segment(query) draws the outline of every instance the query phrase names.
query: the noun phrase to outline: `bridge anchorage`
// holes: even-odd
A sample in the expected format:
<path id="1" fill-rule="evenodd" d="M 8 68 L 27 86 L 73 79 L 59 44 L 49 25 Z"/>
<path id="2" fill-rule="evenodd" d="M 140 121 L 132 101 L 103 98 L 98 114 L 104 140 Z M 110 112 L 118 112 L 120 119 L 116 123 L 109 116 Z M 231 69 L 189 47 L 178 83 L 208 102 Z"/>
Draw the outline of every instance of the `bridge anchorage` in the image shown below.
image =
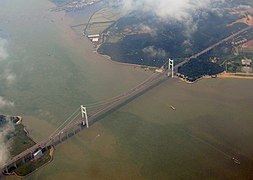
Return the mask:
<path id="1" fill-rule="evenodd" d="M 172 71 L 170 72 L 172 73 L 168 72 L 168 76 L 172 75 L 171 76 L 173 79 L 174 75 L 174 60 L 169 59 L 168 65 L 168 69 Z"/>

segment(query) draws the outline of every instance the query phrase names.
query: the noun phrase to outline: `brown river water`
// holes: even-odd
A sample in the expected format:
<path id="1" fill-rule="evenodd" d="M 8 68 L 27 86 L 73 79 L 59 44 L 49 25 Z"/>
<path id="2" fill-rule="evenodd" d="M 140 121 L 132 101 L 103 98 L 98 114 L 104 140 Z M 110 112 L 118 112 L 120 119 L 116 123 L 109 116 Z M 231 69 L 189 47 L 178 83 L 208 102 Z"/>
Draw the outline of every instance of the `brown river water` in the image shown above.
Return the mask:
<path id="1" fill-rule="evenodd" d="M 89 129 L 81 132 L 57 147 L 53 161 L 24 179 L 30 180 L 53 180 L 106 179 L 110 180 L 127 179 L 249 179 L 253 177 L 253 146 L 252 142 L 253 134 L 253 80 L 231 79 L 206 79 L 190 85 L 182 82 L 177 79 L 170 79 L 157 87 L 153 89 L 92 125 Z M 52 13 L 47 10 L 54 5 L 46 1 L 32 0 L 0 0 L 0 36 L 5 42 L 4 50 L 9 55 L 0 61 L 0 96 L 14 103 L 14 107 L 1 107 L 0 112 L 4 114 L 17 114 L 24 117 L 24 122 L 34 139 L 38 141 L 45 138 L 81 104 L 91 103 L 109 99 L 133 87 L 153 74 L 142 69 L 116 64 L 94 53 L 93 47 L 89 41 L 75 33 L 69 26 L 75 21 L 62 13 Z M 242 164 L 239 165 L 233 162 L 232 157 L 238 158 Z M 170 109 L 172 104 L 177 110 Z M 16 179 L 14 176 L 6 179 Z"/>

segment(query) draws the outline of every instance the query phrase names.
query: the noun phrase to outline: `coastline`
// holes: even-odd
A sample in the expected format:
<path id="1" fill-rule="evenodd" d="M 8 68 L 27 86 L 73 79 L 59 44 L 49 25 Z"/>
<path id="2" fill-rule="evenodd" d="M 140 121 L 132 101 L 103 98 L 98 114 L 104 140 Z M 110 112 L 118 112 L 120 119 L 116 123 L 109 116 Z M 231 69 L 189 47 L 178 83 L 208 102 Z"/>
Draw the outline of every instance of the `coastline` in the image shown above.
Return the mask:
<path id="1" fill-rule="evenodd" d="M 240 79 L 253 79 L 253 74 L 238 73 L 220 73 L 222 74 L 218 74 L 217 77 L 218 78 L 225 78 Z"/>
<path id="2" fill-rule="evenodd" d="M 98 53 L 98 56 L 101 56 L 105 58 L 99 58 L 102 60 L 107 61 L 107 60 L 112 63 L 117 65 L 122 66 L 137 67 L 137 66 L 141 68 L 142 69 L 144 69 L 140 67 L 143 65 L 138 65 L 125 63 L 121 63 L 116 61 L 113 61 L 110 57 L 106 57 Z M 73 31 L 74 34 L 73 37 L 79 39 L 77 40 L 81 39 L 81 41 L 85 41 L 84 45 L 86 42 L 88 47 L 89 45 L 90 47 L 91 42 L 87 41 L 87 37 L 86 40 L 83 40 L 83 38 L 79 36 Z M 198 80 L 202 80 L 204 78 L 212 78 L 210 77 L 203 77 L 201 78 L 200 78 L 193 82 L 189 82 L 185 81 L 190 84 L 200 81 Z M 30 175 L 35 177 L 38 174 L 34 173 L 38 170 L 36 170 L 31 174 Z M 75 46 L 78 47 L 78 45 L 73 45 L 73 49 Z M 83 48 L 81 47 L 79 47 L 82 52 Z M 78 154 L 79 151 L 74 151 Z M 82 167 L 82 170 L 79 171 L 85 171 L 83 170 L 84 168 Z M 41 166 L 42 169 L 42 167 L 46 166 L 46 164 L 43 166 Z M 85 54 L 87 52 L 83 53 L 85 57 L 85 55 Z M 93 59 L 88 60 L 91 61 L 93 61 Z M 65 172 L 61 173 L 65 175 Z M 103 136 L 100 136 L 104 138 L 104 134 Z M 129 69 L 131 68 L 127 68 L 125 69 Z M 138 69 L 134 70 L 134 71 L 138 71 L 136 70 Z M 77 158 L 81 159 L 80 157 Z M 74 39 L 73 42 L 74 44 Z M 56 171 L 57 173 L 57 168 Z M 54 173 L 53 176 L 55 175 Z M 66 36 L 68 36 L 67 34 Z M 93 53 L 95 53 L 94 51 Z M 102 64 L 104 64 L 103 62 Z M 147 102 L 146 104 L 148 104 Z M 178 109 L 180 109 L 179 107 Z M 73 152 L 72 150 L 71 152 Z M 43 172 L 45 172 L 44 170 Z M 47 174 L 46 172 L 45 174 Z M 33 178 L 32 176 L 31 178 Z M 57 165 L 57 162 L 56 163 Z"/>
<path id="3" fill-rule="evenodd" d="M 126 63 L 116 61 L 112 60 L 112 58 L 110 56 L 101 54 L 96 51 L 94 52 L 101 56 L 105 58 L 111 62 L 115 64 L 119 64 L 119 65 L 132 67 L 136 68 L 136 67 L 140 68 L 144 69 L 142 68 L 158 69 L 159 69 L 158 67 L 143 65 L 138 64 Z"/>
<path id="4" fill-rule="evenodd" d="M 57 12 L 50 12 L 52 11 L 48 12 L 53 14 L 53 17 L 57 17 L 57 19 L 53 19 L 62 27 L 64 27 L 64 29 L 65 35 L 67 34 L 68 36 L 64 36 L 64 38 L 69 38 L 67 39 L 74 42 L 72 43 L 75 43 L 75 46 L 79 44 L 79 45 L 83 45 L 82 44 L 86 46 L 85 51 L 81 51 L 81 53 L 85 56 L 86 54 L 84 53 L 93 53 L 101 59 L 115 65 L 124 67 L 132 67 L 136 68 L 137 67 L 142 70 L 147 68 L 152 69 L 160 69 L 157 67 L 144 65 L 127 63 L 120 62 L 112 60 L 110 56 L 104 55 L 97 52 L 97 48 L 95 48 L 93 43 L 85 36 L 81 35 L 82 34 L 80 31 L 80 34 L 73 29 L 71 24 L 74 22 L 74 18 L 73 20 L 72 17 L 68 16 L 68 14 L 63 11 Z M 90 20 L 92 17 L 96 12 L 95 12 L 89 17 L 87 22 L 83 22 L 88 24 Z M 51 2 L 53 8 L 54 7 L 56 6 L 55 4 Z M 85 50 L 80 48 L 76 48 L 76 50 Z M 89 51 L 86 50 L 86 48 L 89 48 Z M 74 44 L 70 43 L 73 45 L 74 47 Z M 64 22 L 63 20 L 64 18 Z"/>
<path id="5" fill-rule="evenodd" d="M 47 151 L 49 151 L 49 155 L 50 159 L 45 163 L 41 166 L 40 166 L 33 171 L 29 173 L 24 176 L 22 176 L 18 175 L 14 170 L 13 174 L 16 175 L 14 176 L 20 179 L 22 179 L 32 175 L 36 173 L 37 171 L 46 166 L 52 162 L 54 158 L 53 157 L 55 151 L 54 147 L 52 147 Z"/>
<path id="6" fill-rule="evenodd" d="M 118 66 L 116 67 L 121 67 L 125 69 L 124 67 L 128 68 L 129 67 L 140 67 L 139 69 L 143 70 L 142 65 L 126 63 L 121 63 L 113 60 L 108 56 L 103 55 L 97 52 L 97 51 L 92 42 L 86 37 L 80 34 L 71 28 L 71 24 L 75 21 L 64 12 L 49 12 L 53 14 L 53 17 L 57 17 L 54 19 L 58 24 L 59 22 L 58 26 L 63 27 L 64 27 L 63 32 L 64 30 L 64 37 L 62 38 L 66 39 L 67 37 L 68 44 L 75 48 L 76 52 L 77 51 L 85 57 L 88 56 L 93 56 L 95 55 L 97 60 L 100 62 L 102 61 L 103 65 L 104 63 L 108 63 Z M 145 67 L 152 68 L 158 68 L 156 67 L 147 66 Z M 141 72 L 137 69 L 133 70 L 136 71 Z M 84 46 L 86 47 L 84 48 L 80 48 Z M 92 59 L 86 59 L 89 61 Z M 65 20 L 63 22 L 62 18 L 63 19 Z"/>
<path id="7" fill-rule="evenodd" d="M 185 78 L 184 78 L 177 76 L 176 77 L 182 81 L 188 84 L 193 84 L 204 79 L 212 79 L 216 78 L 225 79 L 253 79 L 253 73 L 249 74 L 243 73 L 228 73 L 224 72 L 219 74 L 218 74 L 213 77 L 208 75 L 202 76 L 203 77 L 197 79 L 194 81 L 189 81 Z"/>

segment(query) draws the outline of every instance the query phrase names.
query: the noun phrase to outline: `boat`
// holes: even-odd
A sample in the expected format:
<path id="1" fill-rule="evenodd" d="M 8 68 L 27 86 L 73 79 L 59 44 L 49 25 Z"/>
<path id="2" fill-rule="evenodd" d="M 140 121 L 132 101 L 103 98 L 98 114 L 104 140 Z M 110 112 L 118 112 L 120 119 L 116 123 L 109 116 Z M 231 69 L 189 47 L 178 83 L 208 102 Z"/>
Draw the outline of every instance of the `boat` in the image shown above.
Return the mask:
<path id="1" fill-rule="evenodd" d="M 240 165 L 240 161 L 237 159 L 233 157 L 232 159 L 234 162 L 235 163 L 239 165 Z"/>
<path id="2" fill-rule="evenodd" d="M 172 106 L 170 106 L 172 110 L 176 110 L 176 108 L 175 107 L 171 105 Z"/>

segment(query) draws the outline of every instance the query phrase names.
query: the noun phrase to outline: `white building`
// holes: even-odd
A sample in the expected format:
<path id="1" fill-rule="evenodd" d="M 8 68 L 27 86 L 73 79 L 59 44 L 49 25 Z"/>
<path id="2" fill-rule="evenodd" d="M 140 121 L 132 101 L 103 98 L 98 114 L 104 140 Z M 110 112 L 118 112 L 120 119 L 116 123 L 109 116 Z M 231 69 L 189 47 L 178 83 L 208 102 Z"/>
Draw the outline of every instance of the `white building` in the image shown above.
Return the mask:
<path id="1" fill-rule="evenodd" d="M 34 159 L 39 159 L 43 154 L 41 150 L 39 150 L 34 153 L 33 154 Z"/>
<path id="2" fill-rule="evenodd" d="M 99 38 L 91 38 L 91 41 L 94 42 L 99 42 Z"/>
<path id="3" fill-rule="evenodd" d="M 89 35 L 86 37 L 91 38 L 99 38 L 100 36 L 100 34 L 92 34 L 94 35 Z"/>
<path id="4" fill-rule="evenodd" d="M 241 62 L 243 66 L 251 66 L 252 62 L 252 60 L 250 59 L 244 58 L 246 59 L 242 59 Z"/>

